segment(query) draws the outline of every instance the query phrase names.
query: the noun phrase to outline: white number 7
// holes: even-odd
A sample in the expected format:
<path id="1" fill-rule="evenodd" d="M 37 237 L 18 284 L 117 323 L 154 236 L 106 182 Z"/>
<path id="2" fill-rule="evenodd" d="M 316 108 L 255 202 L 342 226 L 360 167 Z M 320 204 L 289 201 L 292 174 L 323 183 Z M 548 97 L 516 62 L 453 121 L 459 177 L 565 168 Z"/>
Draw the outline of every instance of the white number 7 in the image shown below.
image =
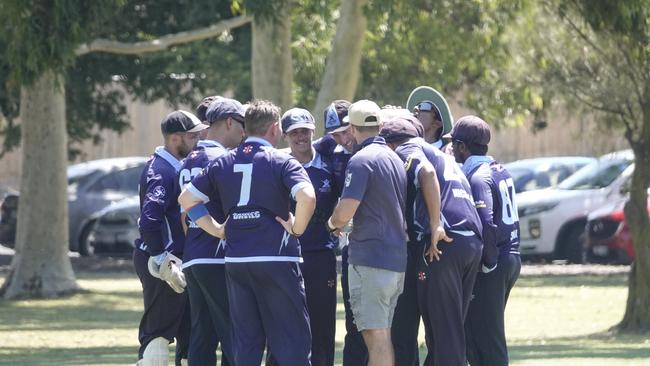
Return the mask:
<path id="1" fill-rule="evenodd" d="M 242 173 L 242 180 L 240 190 L 240 197 L 237 206 L 244 206 L 248 204 L 250 198 L 250 194 L 252 177 L 252 171 L 253 167 L 252 164 L 234 164 L 233 168 L 233 172 Z"/>

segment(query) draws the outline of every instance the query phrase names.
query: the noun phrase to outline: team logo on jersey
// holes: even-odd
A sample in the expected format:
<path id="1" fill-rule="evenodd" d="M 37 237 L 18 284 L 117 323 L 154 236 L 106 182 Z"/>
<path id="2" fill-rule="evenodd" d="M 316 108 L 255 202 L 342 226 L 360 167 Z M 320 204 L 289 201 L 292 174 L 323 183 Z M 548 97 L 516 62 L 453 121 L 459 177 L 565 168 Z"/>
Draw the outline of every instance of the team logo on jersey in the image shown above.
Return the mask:
<path id="1" fill-rule="evenodd" d="M 159 185 L 160 186 L 156 186 L 153 190 L 153 196 L 156 198 L 162 198 L 164 197 L 166 192 L 165 191 L 164 187 Z"/>
<path id="2" fill-rule="evenodd" d="M 475 201 L 475 206 L 477 209 L 481 208 L 485 208 L 487 207 L 486 203 L 482 200 L 477 200 L 479 201 Z"/>
<path id="3" fill-rule="evenodd" d="M 247 145 L 243 147 L 242 151 L 246 154 L 250 154 L 252 152 L 253 148 L 253 146 L 251 145 Z"/>
<path id="4" fill-rule="evenodd" d="M 350 183 L 351 183 L 352 173 L 350 172 L 348 173 L 347 173 L 345 181 L 345 187 L 349 187 Z"/>
<path id="5" fill-rule="evenodd" d="M 423 281 L 426 280 L 427 276 L 426 278 L 426 273 L 421 271 L 422 272 L 418 272 L 418 279 L 419 281 Z"/>
<path id="6" fill-rule="evenodd" d="M 322 181 L 322 185 L 319 189 L 320 192 L 330 192 L 331 190 L 331 183 L 329 179 L 325 179 Z"/>
<path id="7" fill-rule="evenodd" d="M 336 279 L 330 279 L 329 281 L 328 279 L 327 286 L 331 288 L 332 288 L 336 286 Z"/>

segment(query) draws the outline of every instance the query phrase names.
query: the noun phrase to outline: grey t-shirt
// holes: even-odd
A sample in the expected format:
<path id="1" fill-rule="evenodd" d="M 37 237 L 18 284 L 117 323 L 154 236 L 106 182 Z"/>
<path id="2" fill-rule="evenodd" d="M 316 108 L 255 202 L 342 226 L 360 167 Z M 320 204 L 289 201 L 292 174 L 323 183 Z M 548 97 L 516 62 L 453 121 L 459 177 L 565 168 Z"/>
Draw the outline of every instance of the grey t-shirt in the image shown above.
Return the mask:
<path id="1" fill-rule="evenodd" d="M 357 199 L 361 202 L 353 218 L 353 228 L 349 238 L 349 263 L 400 272 L 406 272 L 406 228 L 404 216 L 407 181 L 406 172 L 402 161 L 386 144 L 382 137 L 373 137 L 362 142 L 362 149 L 350 159 L 346 172 L 346 178 L 341 198 Z"/>

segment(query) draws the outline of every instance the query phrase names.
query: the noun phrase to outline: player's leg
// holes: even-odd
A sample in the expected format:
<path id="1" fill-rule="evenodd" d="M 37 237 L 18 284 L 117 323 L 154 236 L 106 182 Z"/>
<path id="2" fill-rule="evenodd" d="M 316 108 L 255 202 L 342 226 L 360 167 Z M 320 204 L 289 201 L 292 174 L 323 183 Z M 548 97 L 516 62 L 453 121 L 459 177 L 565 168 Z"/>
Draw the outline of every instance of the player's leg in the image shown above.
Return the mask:
<path id="1" fill-rule="evenodd" d="M 190 342 L 188 352 L 188 360 L 190 364 L 215 365 L 216 361 L 217 335 L 210 321 L 210 314 L 206 297 L 199 282 L 200 278 L 194 274 L 200 265 L 194 265 L 183 270 L 187 284 L 186 291 L 187 289 L 190 305 L 191 331 Z"/>
<path id="2" fill-rule="evenodd" d="M 266 336 L 258 308 L 258 302 L 255 293 L 256 286 L 251 276 L 249 267 L 251 263 L 226 263 L 226 282 L 228 289 L 228 300 L 232 323 L 237 325 L 233 328 L 233 338 L 234 364 L 240 366 L 256 366 L 260 365 L 266 342 Z"/>
<path id="3" fill-rule="evenodd" d="M 312 355 L 311 360 L 312 366 L 332 366 L 334 362 L 336 311 L 336 258 L 332 250 L 309 252 L 303 253 L 303 262 L 300 266 L 304 278 L 306 298 L 312 336 Z"/>
<path id="4" fill-rule="evenodd" d="M 205 296 L 217 341 L 220 344 L 222 353 L 221 365 L 225 366 L 233 364 L 234 356 L 232 348 L 232 326 L 228 302 L 228 297 L 225 273 L 225 266 L 217 264 L 206 264 L 204 265 L 197 265 L 194 271 L 199 278 Z"/>
<path id="5" fill-rule="evenodd" d="M 420 316 L 417 293 L 417 259 L 421 252 L 415 242 L 408 242 L 407 247 L 408 254 L 407 261 L 407 267 L 405 275 L 404 290 L 398 299 L 394 317 L 391 329 L 391 336 L 395 352 L 396 365 L 413 366 L 419 365 L 419 357 L 417 340 L 420 320 Z"/>
<path id="6" fill-rule="evenodd" d="M 348 281 L 349 266 L 348 263 L 348 245 L 342 249 L 342 266 L 341 283 L 345 314 L 345 318 L 346 334 L 344 339 L 343 356 L 343 366 L 365 366 L 368 362 L 368 354 L 366 345 L 361 334 L 356 327 L 350 304 L 350 295 Z"/>
<path id="7" fill-rule="evenodd" d="M 466 366 L 466 356 L 464 326 L 465 308 L 465 299 L 469 300 L 471 289 L 464 290 L 464 285 L 474 282 L 467 270 L 470 263 L 474 264 L 474 270 L 476 271 L 475 263 L 480 257 L 481 242 L 476 238 L 453 235 L 453 244 L 440 243 L 439 247 L 443 251 L 440 261 L 434 261 L 428 264 L 427 282 L 428 286 L 428 307 L 430 327 L 432 333 L 430 338 L 433 344 L 433 357 L 435 365 Z"/>
<path id="8" fill-rule="evenodd" d="M 187 294 L 179 294 L 173 291 L 165 282 L 153 277 L 149 272 L 147 264 L 149 257 L 145 252 L 135 249 L 133 256 L 134 266 L 143 288 L 144 312 L 139 327 L 139 339 L 140 343 L 139 354 L 139 359 L 143 358 L 146 348 L 152 340 L 159 338 L 165 338 L 169 344 L 178 335 L 178 331 L 183 319 L 182 315 L 187 301 Z M 162 352 L 162 348 L 159 346 L 160 352 L 148 352 L 147 355 L 157 354 Z M 163 343 L 158 340 L 157 343 Z"/>
<path id="9" fill-rule="evenodd" d="M 260 315 L 267 338 L 269 350 L 279 365 L 286 366 L 310 366 L 311 342 L 311 334 L 305 296 L 303 279 L 298 263 L 290 262 L 260 262 L 258 263 L 249 263 Z"/>
<path id="10" fill-rule="evenodd" d="M 390 329 L 398 297 L 402 293 L 404 284 L 404 273 L 358 265 L 351 265 L 349 275 L 350 297 L 351 305 L 357 327 L 361 331 L 368 350 L 370 365 L 395 365 L 394 352 L 391 339 Z"/>

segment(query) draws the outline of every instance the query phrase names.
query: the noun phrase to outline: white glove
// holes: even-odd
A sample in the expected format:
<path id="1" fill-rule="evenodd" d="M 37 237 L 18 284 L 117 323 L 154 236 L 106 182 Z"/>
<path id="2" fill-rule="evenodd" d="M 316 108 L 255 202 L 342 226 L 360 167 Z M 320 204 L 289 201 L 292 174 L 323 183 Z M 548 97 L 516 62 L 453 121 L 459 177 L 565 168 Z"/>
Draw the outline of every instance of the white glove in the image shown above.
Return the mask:
<path id="1" fill-rule="evenodd" d="M 186 280 L 181 268 L 182 264 L 182 260 L 170 253 L 166 252 L 156 257 L 150 257 L 148 263 L 148 268 L 151 275 L 164 281 L 177 293 L 183 293 L 186 285 Z"/>

